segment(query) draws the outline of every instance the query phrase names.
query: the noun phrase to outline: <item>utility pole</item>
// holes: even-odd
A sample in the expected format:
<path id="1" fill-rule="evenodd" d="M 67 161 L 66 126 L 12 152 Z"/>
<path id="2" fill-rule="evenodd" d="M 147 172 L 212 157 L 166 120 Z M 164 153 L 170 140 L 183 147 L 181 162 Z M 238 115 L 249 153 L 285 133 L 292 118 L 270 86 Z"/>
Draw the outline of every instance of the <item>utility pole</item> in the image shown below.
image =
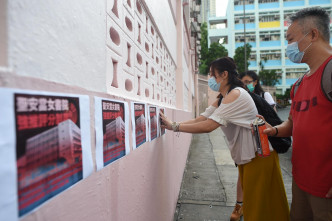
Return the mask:
<path id="1" fill-rule="evenodd" d="M 245 1 L 247 0 L 243 0 L 243 15 L 244 31 L 244 62 L 245 72 L 247 71 L 247 67 L 246 62 L 247 58 L 246 45 L 246 19 L 245 15 L 246 17 L 245 10 Z"/>

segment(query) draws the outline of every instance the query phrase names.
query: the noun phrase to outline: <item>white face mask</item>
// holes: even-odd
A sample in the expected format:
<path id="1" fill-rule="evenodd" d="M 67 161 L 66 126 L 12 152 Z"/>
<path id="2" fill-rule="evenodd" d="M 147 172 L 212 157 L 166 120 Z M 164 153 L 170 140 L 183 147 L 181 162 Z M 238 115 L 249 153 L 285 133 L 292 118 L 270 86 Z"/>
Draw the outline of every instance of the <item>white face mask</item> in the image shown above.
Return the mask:
<path id="1" fill-rule="evenodd" d="M 310 43 L 308 47 L 303 50 L 305 51 L 301 52 L 298 47 L 298 43 L 304 39 L 308 34 L 309 32 L 303 36 L 303 38 L 298 41 L 287 45 L 286 52 L 287 57 L 293 62 L 296 63 L 301 63 L 302 60 L 305 52 L 311 45 L 313 43 Z"/>

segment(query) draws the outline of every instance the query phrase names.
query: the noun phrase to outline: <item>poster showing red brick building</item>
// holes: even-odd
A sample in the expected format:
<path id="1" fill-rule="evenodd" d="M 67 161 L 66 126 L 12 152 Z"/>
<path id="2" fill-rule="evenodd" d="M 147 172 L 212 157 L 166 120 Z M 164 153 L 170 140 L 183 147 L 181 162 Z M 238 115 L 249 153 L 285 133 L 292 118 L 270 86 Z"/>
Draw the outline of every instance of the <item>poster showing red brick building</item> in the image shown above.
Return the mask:
<path id="1" fill-rule="evenodd" d="M 13 126 L 15 133 L 16 166 L 17 176 L 18 212 L 19 216 L 23 216 L 41 204 L 84 178 L 83 171 L 83 152 L 82 127 L 89 127 L 89 125 L 82 125 L 81 103 L 82 99 L 86 99 L 88 105 L 88 97 L 71 96 L 52 94 L 45 94 L 45 92 L 13 91 L 8 90 L 4 92 L 1 89 L 1 97 L 5 94 L 12 98 L 14 120 L 7 122 L 9 128 Z M 90 151 L 85 153 L 90 155 L 91 160 L 91 150 L 87 143 L 83 143 Z M 88 174 L 92 172 L 92 159 L 89 171 Z M 88 119 L 87 116 L 82 116 L 84 120 Z M 6 138 L 10 142 L 10 136 Z M 90 136 L 90 134 L 85 134 L 85 136 Z"/>
<path id="2" fill-rule="evenodd" d="M 128 106 L 127 102 L 120 101 L 116 100 L 104 99 L 96 97 L 95 99 L 96 101 L 96 131 L 100 132 L 96 133 L 97 145 L 96 155 L 97 159 L 97 168 L 100 169 L 105 166 L 124 156 L 129 153 L 129 145 L 128 147 L 129 139 L 129 134 L 128 129 L 129 125 L 128 120 L 129 122 Z"/>
<path id="3" fill-rule="evenodd" d="M 155 106 L 149 106 L 149 110 L 148 114 L 149 118 L 149 140 L 151 141 L 158 137 L 158 120 L 159 116 L 157 116 L 157 107 Z"/>
<path id="4" fill-rule="evenodd" d="M 147 141 L 148 134 L 148 130 L 147 121 L 148 120 L 147 116 L 146 103 L 132 102 L 131 105 L 132 126 L 132 131 L 133 149 L 135 149 Z"/>

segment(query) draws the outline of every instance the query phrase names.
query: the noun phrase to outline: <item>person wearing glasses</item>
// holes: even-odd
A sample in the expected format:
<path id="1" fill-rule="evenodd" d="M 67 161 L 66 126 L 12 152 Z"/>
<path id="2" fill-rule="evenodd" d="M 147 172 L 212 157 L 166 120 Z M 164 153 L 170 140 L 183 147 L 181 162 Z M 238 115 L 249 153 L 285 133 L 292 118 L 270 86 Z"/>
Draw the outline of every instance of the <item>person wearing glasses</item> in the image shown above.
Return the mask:
<path id="1" fill-rule="evenodd" d="M 259 76 L 253 71 L 246 71 L 248 72 L 241 73 L 240 76 L 241 81 L 246 85 L 250 92 L 252 92 L 264 98 L 271 106 L 276 111 L 277 111 L 276 106 L 276 102 L 274 101 L 272 96 L 269 92 L 265 92 L 262 88 L 260 84 Z"/>
<path id="2" fill-rule="evenodd" d="M 173 122 L 160 112 L 162 127 L 175 132 L 198 133 L 208 133 L 220 127 L 226 138 L 232 159 L 238 166 L 243 192 L 243 216 L 245 221 L 289 221 L 289 208 L 283 181 L 279 164 L 278 155 L 270 145 L 270 155 L 266 157 L 261 157 L 257 155 L 257 147 L 255 138 L 251 131 L 251 124 L 258 113 L 254 102 L 239 77 L 234 60 L 229 57 L 222 57 L 212 62 L 210 66 L 210 77 L 208 81 L 209 87 L 213 90 L 220 93 L 221 102 L 218 106 L 219 98 L 198 117 L 194 119 L 182 122 Z"/>

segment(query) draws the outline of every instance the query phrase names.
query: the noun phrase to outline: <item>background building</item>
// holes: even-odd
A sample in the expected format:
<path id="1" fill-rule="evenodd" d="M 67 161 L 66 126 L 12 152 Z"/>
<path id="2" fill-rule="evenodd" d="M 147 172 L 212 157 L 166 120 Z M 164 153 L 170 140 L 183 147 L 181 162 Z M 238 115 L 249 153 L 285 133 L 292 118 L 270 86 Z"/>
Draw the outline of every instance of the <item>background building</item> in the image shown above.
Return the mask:
<path id="1" fill-rule="evenodd" d="M 277 93 L 281 94 L 294 83 L 301 76 L 308 70 L 307 64 L 295 64 L 288 59 L 285 52 L 286 50 L 287 42 L 285 38 L 285 34 L 288 28 L 287 21 L 288 16 L 305 7 L 310 7 L 319 6 L 325 8 L 331 15 L 332 7 L 332 0 L 291 0 L 287 1 L 271 0 L 235 0 L 228 2 L 227 14 L 223 17 L 215 17 L 212 12 L 208 20 L 208 37 L 209 43 L 216 42 L 221 40 L 228 51 L 230 56 L 233 56 L 237 47 L 244 45 L 244 23 L 246 31 L 246 40 L 252 47 L 249 70 L 259 71 L 259 62 L 265 60 L 264 69 L 277 70 L 281 77 L 280 83 L 276 85 L 277 89 Z M 244 14 L 244 5 L 245 3 L 245 17 Z M 330 41 L 332 44 L 332 35 Z"/>

